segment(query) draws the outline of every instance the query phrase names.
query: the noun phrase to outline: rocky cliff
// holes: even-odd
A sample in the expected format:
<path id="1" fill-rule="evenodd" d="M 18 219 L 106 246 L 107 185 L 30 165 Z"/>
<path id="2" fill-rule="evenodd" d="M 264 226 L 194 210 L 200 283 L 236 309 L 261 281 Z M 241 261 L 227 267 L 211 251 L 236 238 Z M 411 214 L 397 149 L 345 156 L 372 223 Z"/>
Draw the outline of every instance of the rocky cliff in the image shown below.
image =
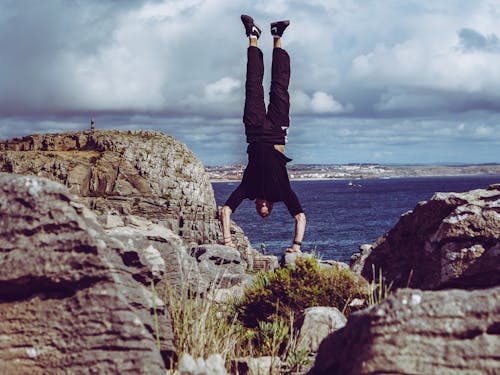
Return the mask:
<path id="1" fill-rule="evenodd" d="M 377 274 L 381 270 L 388 283 L 392 282 L 395 288 L 408 286 L 424 289 L 437 289 L 455 287 L 474 289 L 500 285 L 500 265 L 498 261 L 500 254 L 500 183 L 485 189 L 479 189 L 463 193 L 436 193 L 429 201 L 421 202 L 411 211 L 403 215 L 394 228 L 380 238 L 371 246 L 362 246 L 361 262 L 355 266 L 368 279 L 373 278 L 373 268 Z"/>
<path id="2" fill-rule="evenodd" d="M 412 289 L 401 289 L 380 304 L 353 314 L 345 327 L 328 336 L 321 344 L 315 365 L 310 375 L 412 374 L 468 375 L 497 374 L 500 362 L 499 355 L 500 345 L 498 317 L 500 313 L 500 287 L 470 291 L 455 289 L 443 291 L 424 291 Z"/>
<path id="3" fill-rule="evenodd" d="M 498 316 L 500 312 L 500 270 L 498 261 L 500 253 L 500 185 L 496 184 L 486 189 L 479 189 L 463 193 L 436 193 L 429 201 L 421 202 L 411 211 L 404 214 L 394 228 L 382 236 L 372 245 L 363 245 L 360 253 L 354 259 L 352 269 L 370 279 L 382 272 L 386 285 L 391 284 L 394 288 L 404 288 L 407 284 L 416 289 L 397 289 L 382 303 L 352 314 L 345 327 L 329 335 L 321 344 L 311 375 L 328 374 L 470 374 L 498 374 L 500 343 Z M 447 289 L 437 291 L 424 289 Z"/>
<path id="4" fill-rule="evenodd" d="M 4 172 L 45 177 L 59 182 L 68 187 L 71 192 L 80 196 L 83 202 L 98 214 L 113 213 L 124 215 L 130 214 L 145 217 L 162 223 L 182 237 L 186 244 L 197 244 L 215 242 L 219 234 L 219 227 L 216 218 L 216 207 L 212 188 L 203 166 L 187 147 L 170 136 L 155 131 L 85 131 L 70 133 L 32 135 L 23 138 L 0 142 L 0 171 Z"/>
<path id="5" fill-rule="evenodd" d="M 137 280 L 137 267 L 127 266 L 126 257 L 132 250 L 104 233 L 92 212 L 75 200 L 65 187 L 48 179 L 0 173 L 0 338 L 0 374 L 121 373 L 163 374 L 165 366 L 155 341 L 154 302 L 149 280 Z M 157 301 L 161 351 L 165 354 L 175 351 L 169 313 L 161 314 L 165 306 Z M 151 246 L 149 252 L 160 253 Z"/>

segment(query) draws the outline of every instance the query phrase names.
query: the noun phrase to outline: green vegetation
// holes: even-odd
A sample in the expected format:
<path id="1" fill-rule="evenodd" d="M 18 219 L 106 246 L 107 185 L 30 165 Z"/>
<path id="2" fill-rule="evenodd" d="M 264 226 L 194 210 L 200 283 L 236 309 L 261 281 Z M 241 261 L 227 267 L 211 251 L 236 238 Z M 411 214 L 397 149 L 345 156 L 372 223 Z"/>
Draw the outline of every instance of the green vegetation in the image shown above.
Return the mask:
<path id="1" fill-rule="evenodd" d="M 183 353 L 188 353 L 195 358 L 206 358 L 212 354 L 218 353 L 225 359 L 234 357 L 235 350 L 239 336 L 238 331 L 238 326 L 236 318 L 228 319 L 221 310 L 218 305 L 205 298 L 190 291 L 188 287 L 184 285 L 179 290 L 167 285 L 165 296 L 165 300 L 172 320 L 174 339 L 174 343 L 177 349 L 179 359 Z"/>
<path id="2" fill-rule="evenodd" d="M 393 284 L 392 281 L 389 285 L 385 284 L 384 279 L 382 273 L 382 269 L 379 269 L 378 277 L 376 273 L 374 265 L 372 265 L 372 271 L 373 275 L 372 280 L 369 286 L 368 295 L 368 306 L 372 306 L 380 303 L 388 297 Z M 410 281 L 409 278 L 408 285 Z M 411 279 L 411 272 L 410 277 Z"/>
<path id="3" fill-rule="evenodd" d="M 390 287 L 385 287 L 380 275 L 379 283 L 363 284 L 357 281 L 350 271 L 336 267 L 322 268 L 315 257 L 301 257 L 296 260 L 295 265 L 257 274 L 254 284 L 246 290 L 242 298 L 227 304 L 218 304 L 205 297 L 213 294 L 218 286 L 214 285 L 205 296 L 197 295 L 184 286 L 179 290 L 166 286 L 165 301 L 172 319 L 174 334 L 174 341 L 180 358 L 183 353 L 188 353 L 195 358 L 207 358 L 210 354 L 220 353 L 229 369 L 232 358 L 270 356 L 281 359 L 282 366 L 279 372 L 277 363 L 272 364 L 272 373 L 298 373 L 307 368 L 311 361 L 310 353 L 298 343 L 298 333 L 295 329 L 294 318 L 302 313 L 304 309 L 313 306 L 333 306 L 339 308 L 348 316 L 354 309 L 348 305 L 355 298 L 363 298 L 373 304 L 387 297 Z M 172 362 L 172 368 L 176 368 L 178 364 Z"/>
<path id="4" fill-rule="evenodd" d="M 248 327 L 257 327 L 260 321 L 272 321 L 277 316 L 286 319 L 292 314 L 298 316 L 304 309 L 314 306 L 329 306 L 336 307 L 347 316 L 352 312 L 349 302 L 354 298 L 364 298 L 366 291 L 354 278 L 351 272 L 337 267 L 321 268 L 318 260 L 313 257 L 298 257 L 295 265 L 259 274 L 254 284 L 246 290 L 242 300 L 236 303 L 235 308 L 239 315 L 239 319 Z"/>

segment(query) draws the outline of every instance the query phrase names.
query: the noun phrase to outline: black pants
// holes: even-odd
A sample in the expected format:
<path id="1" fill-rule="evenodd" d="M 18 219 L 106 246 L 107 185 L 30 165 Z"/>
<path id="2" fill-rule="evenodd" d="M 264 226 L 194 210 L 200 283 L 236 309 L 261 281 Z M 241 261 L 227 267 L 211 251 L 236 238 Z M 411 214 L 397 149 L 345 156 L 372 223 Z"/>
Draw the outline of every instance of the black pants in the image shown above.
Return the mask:
<path id="1" fill-rule="evenodd" d="M 278 48 L 273 48 L 272 70 L 270 94 L 268 107 L 266 112 L 264 97 L 263 80 L 264 70 L 263 55 L 261 50 L 257 47 L 253 46 L 249 46 L 247 53 L 248 58 L 247 63 L 246 85 L 245 87 L 246 95 L 243 120 L 248 143 L 258 142 L 276 144 L 285 144 L 286 129 L 289 127 L 289 112 L 290 106 L 288 89 L 290 78 L 290 59 L 288 54 L 284 49 Z"/>

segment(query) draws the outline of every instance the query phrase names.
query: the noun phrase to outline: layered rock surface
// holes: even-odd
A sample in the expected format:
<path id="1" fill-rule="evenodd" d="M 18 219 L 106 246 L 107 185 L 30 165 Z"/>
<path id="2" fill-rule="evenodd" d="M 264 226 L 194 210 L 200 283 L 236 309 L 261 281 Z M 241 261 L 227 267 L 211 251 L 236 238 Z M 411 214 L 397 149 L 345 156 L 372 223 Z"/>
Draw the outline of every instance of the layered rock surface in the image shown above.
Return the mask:
<path id="1" fill-rule="evenodd" d="M 0 172 L 34 175 L 48 178 L 61 183 L 80 197 L 81 201 L 98 215 L 139 216 L 167 227 L 180 236 L 187 247 L 203 244 L 220 242 L 221 234 L 213 191 L 207 174 L 203 165 L 186 146 L 172 137 L 156 131 L 100 131 L 96 130 L 55 134 L 41 134 L 0 142 Z M 249 269 L 271 268 L 273 259 L 263 257 L 253 249 L 241 229 L 233 222 L 231 229 L 234 241 Z"/>
<path id="2" fill-rule="evenodd" d="M 377 275 L 381 269 L 387 283 L 392 282 L 395 287 L 409 286 L 424 289 L 436 289 L 453 287 L 468 288 L 478 288 L 500 285 L 500 199 L 500 183 L 485 189 L 480 189 L 462 193 L 436 193 L 429 201 L 419 203 L 415 209 L 403 215 L 395 227 L 376 241 L 372 248 L 364 248 L 360 259 L 364 264 L 353 265 L 353 269 L 362 269 L 363 276 L 372 280 L 374 268 Z"/>
<path id="3" fill-rule="evenodd" d="M 150 288 L 134 278 L 134 272 L 125 265 L 123 257 L 125 250 L 120 242 L 108 237 L 99 226 L 94 215 L 81 203 L 76 202 L 65 187 L 50 180 L 36 177 L 0 174 L 0 373 L 74 373 L 143 373 L 164 374 L 164 365 L 160 351 L 156 347 L 156 332 L 153 316 L 154 297 Z M 164 306 L 157 299 L 161 346 L 163 353 L 174 351 L 169 315 L 162 312 Z"/>
<path id="4" fill-rule="evenodd" d="M 500 313 L 500 287 L 473 291 L 460 290 L 428 291 L 401 289 L 379 305 L 354 313 L 350 318 L 345 327 L 331 334 L 321 344 L 314 368 L 309 374 L 347 375 L 362 374 L 417 374 L 466 375 L 494 374 L 498 373 L 500 358 L 500 326 L 498 320 Z"/>
<path id="5" fill-rule="evenodd" d="M 99 214 L 109 212 L 142 216 L 149 219 L 162 221 L 188 243 L 204 243 L 216 240 L 219 232 L 216 217 L 216 207 L 212 188 L 203 166 L 187 147 L 170 136 L 155 131 L 85 131 L 72 133 L 31 135 L 23 138 L 0 142 L 0 171 L 5 172 L 45 177 L 62 183 L 72 192 L 83 198 L 85 204 Z"/>

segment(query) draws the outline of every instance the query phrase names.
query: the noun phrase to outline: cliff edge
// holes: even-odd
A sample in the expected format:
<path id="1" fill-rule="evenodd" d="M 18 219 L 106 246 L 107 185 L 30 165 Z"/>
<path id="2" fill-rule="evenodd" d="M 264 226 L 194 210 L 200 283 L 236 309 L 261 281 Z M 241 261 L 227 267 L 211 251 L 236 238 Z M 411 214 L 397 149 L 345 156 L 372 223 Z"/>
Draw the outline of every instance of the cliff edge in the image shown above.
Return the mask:
<path id="1" fill-rule="evenodd" d="M 187 245 L 213 242 L 217 240 L 219 229 L 216 217 L 216 206 L 211 185 L 203 165 L 186 146 L 172 137 L 156 131 L 123 131 L 110 130 L 106 131 L 90 131 L 32 135 L 21 138 L 0 142 L 0 172 L 4 172 L 45 177 L 63 184 L 73 193 L 79 196 L 86 205 L 98 214 L 136 215 L 161 223 L 181 236 Z"/>

